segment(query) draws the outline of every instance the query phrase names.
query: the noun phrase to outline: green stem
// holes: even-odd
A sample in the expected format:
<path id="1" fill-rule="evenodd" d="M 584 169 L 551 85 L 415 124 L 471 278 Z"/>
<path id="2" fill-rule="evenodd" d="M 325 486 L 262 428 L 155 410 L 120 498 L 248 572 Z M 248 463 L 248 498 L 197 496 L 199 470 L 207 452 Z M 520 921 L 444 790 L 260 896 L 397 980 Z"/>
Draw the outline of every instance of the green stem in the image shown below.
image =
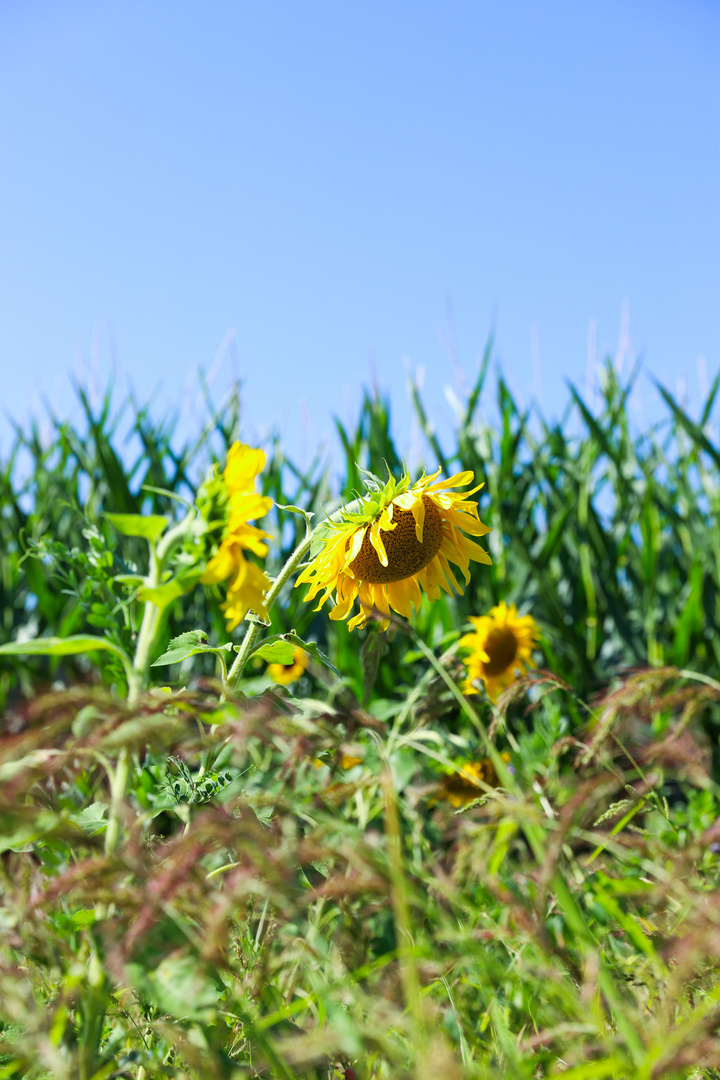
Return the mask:
<path id="1" fill-rule="evenodd" d="M 127 787 L 129 776 L 130 758 L 126 747 L 122 747 L 120 751 L 111 783 L 111 806 L 105 838 L 105 852 L 109 855 L 113 854 L 117 848 L 120 837 L 120 814 Z"/>
<path id="2" fill-rule="evenodd" d="M 129 688 L 128 703 L 131 707 L 135 705 L 141 691 L 146 685 L 152 646 L 157 630 L 161 612 L 157 605 L 150 601 L 145 601 L 142 621 L 138 637 L 133 665 L 133 675 Z M 151 544 L 149 574 L 146 582 L 150 588 L 156 588 L 160 582 L 162 571 L 162 561 Z"/>
<path id="3" fill-rule="evenodd" d="M 152 648 L 157 633 L 162 611 L 154 603 L 146 601 L 134 659 L 132 676 L 129 682 L 128 702 L 131 706 L 136 703 L 140 693 L 146 687 Z M 157 546 L 149 542 L 150 555 L 148 576 L 145 581 L 150 588 L 155 588 L 160 584 L 166 560 L 174 547 L 183 540 L 190 525 L 197 515 L 194 507 L 183 519 L 170 529 Z"/>
<path id="4" fill-rule="evenodd" d="M 311 547 L 315 531 L 308 528 L 305 538 L 290 556 L 276 578 L 266 596 L 265 608 L 269 612 L 283 587 Z M 226 680 L 224 691 L 234 688 L 252 652 L 262 624 L 253 621 L 247 631 Z M 356 512 L 363 503 L 363 499 L 356 499 L 345 506 L 337 509 L 327 518 L 331 522 L 336 522 L 349 512 Z"/>
<path id="5" fill-rule="evenodd" d="M 283 587 L 311 547 L 314 532 L 309 532 L 300 545 L 296 548 L 280 571 L 273 584 L 266 595 L 265 609 L 269 612 Z M 227 677 L 226 687 L 230 689 L 234 688 L 252 651 L 254 645 L 260 632 L 261 624 L 252 621 L 246 632 L 245 636 Z"/>
<path id="6" fill-rule="evenodd" d="M 197 516 L 197 511 L 193 507 L 183 519 L 170 529 L 160 541 L 157 548 L 156 556 L 159 564 L 163 566 L 172 548 L 182 541 L 188 530 L 188 526 L 194 521 Z"/>

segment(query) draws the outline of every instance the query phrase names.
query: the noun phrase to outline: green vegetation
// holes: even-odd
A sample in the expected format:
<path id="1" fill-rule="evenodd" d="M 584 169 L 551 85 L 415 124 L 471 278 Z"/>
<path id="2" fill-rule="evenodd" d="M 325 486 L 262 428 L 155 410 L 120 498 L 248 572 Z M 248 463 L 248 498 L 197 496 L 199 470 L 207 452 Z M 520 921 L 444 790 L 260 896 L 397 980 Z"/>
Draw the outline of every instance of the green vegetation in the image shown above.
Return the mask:
<path id="1" fill-rule="evenodd" d="M 414 397 L 431 468 L 475 473 L 493 566 L 476 565 L 463 597 L 423 603 L 415 618 L 353 631 L 302 601 L 305 590 L 285 583 L 234 690 L 225 679 L 246 627 L 228 633 L 221 607 L 226 587 L 200 583 L 201 567 L 214 541 L 212 515 L 200 529 L 188 509 L 212 461 L 221 464 L 242 432 L 237 398 L 209 410 L 202 437 L 179 448 L 171 440 L 174 424 L 108 396 L 97 413 L 80 391 L 86 421 L 79 430 L 55 420 L 49 443 L 35 429 L 20 431 L 0 473 L 0 693 L 5 716 L 0 751 L 0 1078 L 125 1078 L 420 1080 L 562 1076 L 574 1079 L 720 1077 L 720 780 L 719 453 L 709 429 L 719 378 L 697 423 L 663 390 L 664 420 L 640 436 L 629 429 L 627 393 L 608 364 L 600 406 L 591 412 L 575 390 L 559 424 L 521 413 L 501 378 L 495 403 L 488 402 L 489 347 L 451 446 L 440 446 L 417 390 Z M 260 524 L 273 534 L 264 568 L 275 577 L 306 535 L 306 512 L 315 524 L 362 488 L 362 469 L 400 474 L 386 401 L 367 395 L 355 430 L 337 425 L 346 460 L 299 470 L 273 441 L 259 484 L 276 505 Z M 537 668 L 495 702 L 462 695 L 465 670 L 457 644 L 473 616 L 502 601 L 531 613 L 542 631 Z M 309 643 L 310 664 L 290 687 L 273 683 L 267 662 L 289 663 L 295 638 Z M 477 786 L 458 774 L 472 763 Z"/>

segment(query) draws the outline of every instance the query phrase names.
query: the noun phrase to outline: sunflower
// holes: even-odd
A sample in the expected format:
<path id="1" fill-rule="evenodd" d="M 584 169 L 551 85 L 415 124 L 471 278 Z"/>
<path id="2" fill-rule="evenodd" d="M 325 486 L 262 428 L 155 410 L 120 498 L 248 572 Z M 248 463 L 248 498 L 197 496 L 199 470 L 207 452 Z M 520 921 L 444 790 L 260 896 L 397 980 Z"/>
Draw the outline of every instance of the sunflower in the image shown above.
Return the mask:
<path id="1" fill-rule="evenodd" d="M 382 616 L 381 627 L 384 631 L 390 624 L 390 608 L 409 619 L 422 600 L 421 587 L 432 602 L 442 594 L 463 593 L 449 564 L 458 566 L 468 584 L 470 560 L 490 564 L 490 556 L 465 534 L 483 536 L 491 530 L 479 520 L 477 502 L 470 499 L 483 485 L 463 493 L 450 490 L 473 482 L 472 471 L 462 472 L 436 484 L 440 470 L 411 484 L 407 473 L 397 482 L 392 477 L 384 484 L 372 476 L 366 495 L 322 526 L 316 552 L 295 583 L 311 585 L 304 600 L 309 602 L 322 592 L 315 610 L 319 610 L 334 591 L 337 604 L 330 613 L 331 620 L 346 620 L 357 598 L 362 609 L 348 623 L 350 629 L 364 625 L 375 608 Z"/>
<path id="2" fill-rule="evenodd" d="M 519 617 L 516 606 L 501 602 L 486 615 L 469 619 L 475 625 L 475 631 L 463 636 L 458 643 L 461 648 L 470 650 L 465 662 L 468 674 L 462 688 L 465 694 L 473 694 L 478 692 L 475 682 L 482 681 L 489 698 L 494 701 L 504 689 L 510 686 L 518 674 L 525 674 L 528 667 L 535 666 L 532 656 L 540 631 L 531 615 Z"/>
<path id="3" fill-rule="evenodd" d="M 272 500 L 255 492 L 255 482 L 265 463 L 265 453 L 236 441 L 230 448 L 222 479 L 216 474 L 212 479 L 212 486 L 221 485 L 220 498 L 216 500 L 224 517 L 224 527 L 222 539 L 216 552 L 210 560 L 201 579 L 203 584 L 217 584 L 231 577 L 226 600 L 221 606 L 225 614 L 229 630 L 235 629 L 250 608 L 263 618 L 267 618 L 264 596 L 270 584 L 269 578 L 257 565 L 247 560 L 244 552 L 248 550 L 261 557 L 267 554 L 267 546 L 263 540 L 271 535 L 250 524 L 251 520 L 264 516 L 273 505 Z"/>
<path id="4" fill-rule="evenodd" d="M 309 657 L 305 650 L 298 646 L 293 649 L 293 659 L 290 664 L 270 663 L 267 668 L 267 674 L 277 683 L 285 685 L 297 680 L 305 671 L 309 662 Z"/>
<path id="5" fill-rule="evenodd" d="M 485 757 L 478 760 L 465 763 L 459 770 L 444 777 L 437 793 L 430 801 L 428 805 L 432 807 L 439 801 L 446 801 L 456 808 L 466 805 L 484 794 L 488 787 L 498 787 L 498 779 L 494 766 L 489 758 Z M 502 753 L 502 759 L 506 762 L 510 761 L 509 753 Z"/>

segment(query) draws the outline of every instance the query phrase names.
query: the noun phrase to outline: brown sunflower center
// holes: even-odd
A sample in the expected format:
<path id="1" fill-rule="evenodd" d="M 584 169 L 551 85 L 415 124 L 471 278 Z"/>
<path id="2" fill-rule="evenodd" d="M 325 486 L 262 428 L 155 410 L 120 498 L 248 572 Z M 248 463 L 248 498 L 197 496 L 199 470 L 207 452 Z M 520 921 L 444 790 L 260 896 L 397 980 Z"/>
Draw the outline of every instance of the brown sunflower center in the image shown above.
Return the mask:
<path id="1" fill-rule="evenodd" d="M 483 646 L 490 659 L 482 664 L 484 673 L 492 677 L 503 673 L 511 666 L 517 654 L 518 642 L 512 630 L 506 627 L 491 630 Z"/>
<path id="2" fill-rule="evenodd" d="M 411 510 L 394 509 L 392 519 L 396 526 L 393 530 L 380 532 L 388 559 L 388 566 L 383 566 L 370 542 L 369 528 L 365 535 L 359 552 L 349 567 L 359 579 L 371 584 L 386 584 L 409 578 L 428 565 L 440 549 L 443 535 L 443 523 L 440 511 L 428 496 L 423 495 L 425 514 L 422 544 L 417 541 L 414 518 Z"/>

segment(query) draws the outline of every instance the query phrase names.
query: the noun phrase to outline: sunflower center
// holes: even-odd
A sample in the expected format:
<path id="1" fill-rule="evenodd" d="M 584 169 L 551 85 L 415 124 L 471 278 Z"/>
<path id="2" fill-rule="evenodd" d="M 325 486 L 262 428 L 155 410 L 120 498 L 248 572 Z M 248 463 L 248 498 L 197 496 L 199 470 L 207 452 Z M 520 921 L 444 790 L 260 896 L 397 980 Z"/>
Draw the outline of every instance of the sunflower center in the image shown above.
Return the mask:
<path id="1" fill-rule="evenodd" d="M 349 567 L 358 578 L 370 584 L 386 584 L 409 578 L 427 566 L 439 551 L 443 536 L 443 523 L 441 513 L 429 496 L 423 495 L 425 514 L 422 544 L 417 541 L 414 518 L 411 510 L 404 510 L 394 507 L 393 518 L 396 527 L 390 531 L 380 531 L 388 559 L 388 566 L 383 566 L 370 542 L 369 529 L 365 534 L 359 553 Z"/>
<path id="2" fill-rule="evenodd" d="M 483 646 L 490 659 L 483 663 L 483 671 L 489 676 L 496 676 L 506 671 L 512 664 L 516 657 L 518 646 L 517 638 L 511 628 L 504 627 L 491 630 Z"/>

